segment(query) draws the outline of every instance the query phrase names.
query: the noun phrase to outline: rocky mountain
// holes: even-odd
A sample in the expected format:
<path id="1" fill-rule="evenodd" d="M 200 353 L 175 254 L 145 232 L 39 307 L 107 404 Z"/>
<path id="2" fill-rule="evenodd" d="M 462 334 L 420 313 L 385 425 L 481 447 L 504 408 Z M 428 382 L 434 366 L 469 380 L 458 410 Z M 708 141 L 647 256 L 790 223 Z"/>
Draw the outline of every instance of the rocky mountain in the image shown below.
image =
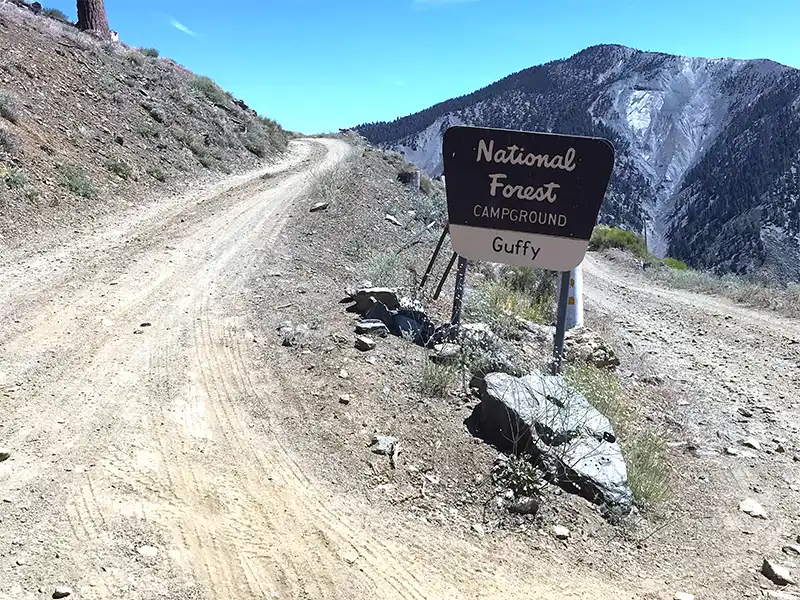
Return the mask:
<path id="1" fill-rule="evenodd" d="M 615 170 L 601 215 L 601 222 L 647 232 L 649 248 L 657 254 L 679 257 L 692 265 L 721 272 L 754 273 L 800 280 L 800 70 L 766 60 L 703 59 L 640 51 L 614 44 L 591 47 L 569 58 L 526 69 L 471 94 L 452 99 L 415 114 L 386 123 L 366 124 L 355 128 L 375 145 L 402 152 L 409 160 L 433 176 L 442 173 L 441 142 L 445 129 L 459 124 L 607 137 L 617 149 Z"/>

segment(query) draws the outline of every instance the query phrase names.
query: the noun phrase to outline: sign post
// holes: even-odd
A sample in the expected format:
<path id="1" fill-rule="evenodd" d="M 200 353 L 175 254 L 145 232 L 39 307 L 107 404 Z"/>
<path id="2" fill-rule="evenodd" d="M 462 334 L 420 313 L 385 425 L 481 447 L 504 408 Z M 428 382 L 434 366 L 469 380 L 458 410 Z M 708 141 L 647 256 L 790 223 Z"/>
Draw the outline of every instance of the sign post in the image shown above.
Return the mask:
<path id="1" fill-rule="evenodd" d="M 563 272 L 559 305 L 554 368 L 560 370 L 563 359 L 563 344 L 571 280 L 570 271 L 577 268 L 584 258 L 613 169 L 614 149 L 609 141 L 599 138 L 457 126 L 446 130 L 443 142 L 443 153 L 451 242 L 454 250 L 462 259 L 482 260 Z"/>

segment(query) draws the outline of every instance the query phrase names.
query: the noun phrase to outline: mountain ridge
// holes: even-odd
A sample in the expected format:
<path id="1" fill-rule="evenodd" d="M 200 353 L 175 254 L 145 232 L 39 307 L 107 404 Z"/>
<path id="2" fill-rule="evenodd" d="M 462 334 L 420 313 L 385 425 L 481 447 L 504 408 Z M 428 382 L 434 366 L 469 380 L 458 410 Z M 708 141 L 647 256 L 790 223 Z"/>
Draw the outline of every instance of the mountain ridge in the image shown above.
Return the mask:
<path id="1" fill-rule="evenodd" d="M 673 255 L 695 266 L 720 272 L 763 273 L 769 276 L 800 280 L 800 184 L 798 180 L 800 137 L 800 70 L 768 59 L 701 58 L 642 51 L 619 45 L 594 45 L 568 57 L 519 71 L 478 90 L 388 123 L 368 123 L 355 129 L 375 145 L 401 152 L 412 162 L 432 175 L 441 174 L 441 135 L 451 125 L 471 125 L 605 137 L 613 142 L 618 152 L 615 172 L 601 215 L 601 222 L 647 232 L 651 249 L 659 255 Z"/>

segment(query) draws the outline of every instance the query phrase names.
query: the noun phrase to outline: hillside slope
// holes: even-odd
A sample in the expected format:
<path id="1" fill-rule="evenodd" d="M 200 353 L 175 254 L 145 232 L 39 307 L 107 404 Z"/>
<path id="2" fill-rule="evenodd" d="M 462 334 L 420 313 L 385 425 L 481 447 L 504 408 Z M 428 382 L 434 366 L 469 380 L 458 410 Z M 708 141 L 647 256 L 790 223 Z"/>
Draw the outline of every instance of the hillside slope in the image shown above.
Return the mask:
<path id="1" fill-rule="evenodd" d="M 607 45 L 589 48 L 571 57 L 521 71 L 478 91 L 393 122 L 361 125 L 357 130 L 375 144 L 402 151 L 407 158 L 433 175 L 441 172 L 441 138 L 447 127 L 460 124 L 602 136 L 613 141 L 618 153 L 614 175 L 600 221 L 642 231 L 646 222 L 652 250 L 659 254 L 676 256 L 695 266 L 727 272 L 752 272 L 762 270 L 800 280 L 800 71 L 770 61 L 690 58 Z"/>
<path id="2" fill-rule="evenodd" d="M 167 59 L 149 56 L 120 42 L 103 43 L 66 25 L 0 1 L 0 244 L 13 244 L 30 230 L 45 230 L 51 226 L 77 227 L 101 213 L 148 197 L 150 192 L 166 192 L 191 179 L 220 172 L 230 173 L 252 167 L 286 149 L 287 135 L 275 122 L 261 117 L 207 79 L 195 75 Z"/>

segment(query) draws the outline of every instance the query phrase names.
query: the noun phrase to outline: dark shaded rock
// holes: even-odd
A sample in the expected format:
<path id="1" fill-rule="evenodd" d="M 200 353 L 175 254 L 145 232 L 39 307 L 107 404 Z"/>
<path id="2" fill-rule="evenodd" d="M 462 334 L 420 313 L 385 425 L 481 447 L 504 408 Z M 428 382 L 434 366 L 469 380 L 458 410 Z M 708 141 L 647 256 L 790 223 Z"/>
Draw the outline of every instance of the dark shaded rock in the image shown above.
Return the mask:
<path id="1" fill-rule="evenodd" d="M 531 515 L 535 515 L 538 511 L 540 507 L 539 501 L 533 498 L 527 497 L 523 497 L 514 501 L 508 505 L 509 512 L 516 514 Z"/>
<path id="2" fill-rule="evenodd" d="M 380 302 L 384 304 L 388 310 L 396 310 L 399 306 L 399 302 L 396 291 L 388 288 L 364 288 L 356 291 L 351 297 L 356 304 L 357 310 L 363 314 L 371 308 L 375 302 Z"/>
<path id="3" fill-rule="evenodd" d="M 377 346 L 376 342 L 372 339 L 368 337 L 364 336 L 357 336 L 354 343 L 355 348 L 359 350 L 364 352 L 372 350 Z"/>
<path id="4" fill-rule="evenodd" d="M 381 322 L 391 333 L 397 333 L 396 327 L 394 321 L 394 314 L 388 309 L 386 305 L 379 301 L 377 301 L 364 313 L 365 321 L 363 322 Z"/>
<path id="5" fill-rule="evenodd" d="M 394 313 L 394 326 L 399 331 L 399 335 L 409 338 L 416 344 L 425 345 L 431 338 L 436 330 L 435 326 L 428 316 L 422 311 L 402 309 Z"/>
<path id="6" fill-rule="evenodd" d="M 516 377 L 503 373 L 490 373 L 479 382 L 481 395 L 480 428 L 483 437 L 495 444 L 499 449 L 517 454 L 530 453 L 560 485 L 571 491 L 575 491 L 590 500 L 610 507 L 616 513 L 627 514 L 633 506 L 632 492 L 627 483 L 627 469 L 620 449 L 609 421 L 582 396 L 569 389 L 562 377 L 535 375 Z"/>
<path id="7" fill-rule="evenodd" d="M 313 205 L 308 211 L 313 213 L 325 210 L 329 207 L 329 203 L 327 202 L 318 202 Z"/>

